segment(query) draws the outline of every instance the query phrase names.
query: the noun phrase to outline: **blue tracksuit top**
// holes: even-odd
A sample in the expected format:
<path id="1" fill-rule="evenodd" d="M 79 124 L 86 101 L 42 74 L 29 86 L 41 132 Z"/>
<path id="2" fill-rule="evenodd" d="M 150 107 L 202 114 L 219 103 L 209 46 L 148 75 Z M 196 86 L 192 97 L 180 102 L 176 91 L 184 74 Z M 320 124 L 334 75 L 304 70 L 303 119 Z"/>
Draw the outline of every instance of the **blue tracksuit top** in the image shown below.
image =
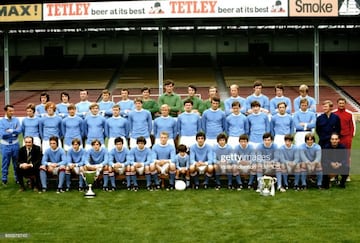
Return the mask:
<path id="1" fill-rule="evenodd" d="M 108 164 L 108 152 L 106 148 L 100 147 L 100 151 L 96 151 L 92 148 L 87 151 L 86 150 L 85 159 L 85 165 L 100 165 L 104 166 Z"/>
<path id="2" fill-rule="evenodd" d="M 248 161 L 251 163 L 256 162 L 256 149 L 251 144 L 247 144 L 247 145 L 244 149 L 239 143 L 234 149 L 234 154 L 236 155 L 237 159 L 237 161 Z"/>
<path id="3" fill-rule="evenodd" d="M 126 137 L 126 139 L 129 135 L 129 125 L 128 120 L 120 116 L 116 117 L 112 116 L 106 120 L 105 127 L 105 136 L 109 138 L 124 137 Z"/>
<path id="4" fill-rule="evenodd" d="M 106 101 L 101 101 L 98 103 L 99 107 L 100 114 L 106 117 L 111 117 L 112 115 L 112 108 L 115 104 L 114 102 L 110 101 L 104 102 Z"/>
<path id="5" fill-rule="evenodd" d="M 289 147 L 288 148 L 285 144 L 281 146 L 279 150 L 279 161 L 282 163 L 293 162 L 298 163 L 300 160 L 300 155 L 299 150 L 297 146 L 293 144 Z"/>
<path id="6" fill-rule="evenodd" d="M 17 143 L 18 141 L 18 136 L 21 132 L 22 131 L 20 123 L 18 118 L 14 117 L 13 117 L 10 119 L 6 116 L 0 120 L 0 133 L 1 139 L 8 143 Z M 10 132 L 9 130 L 10 128 Z"/>
<path id="7" fill-rule="evenodd" d="M 234 157 L 232 156 L 234 151 L 233 150 L 231 145 L 227 144 L 224 145 L 226 146 L 222 147 L 218 144 L 217 144 L 213 146 L 214 156 L 214 163 L 218 163 L 224 161 L 225 161 L 228 163 L 233 163 L 234 161 Z"/>
<path id="8" fill-rule="evenodd" d="M 128 158 L 129 164 L 132 165 L 137 162 L 144 163 L 144 165 L 150 165 L 151 162 L 153 157 L 151 149 L 150 149 L 146 147 L 142 150 L 141 150 L 136 146 L 130 150 Z"/>
<path id="9" fill-rule="evenodd" d="M 176 170 L 177 168 L 178 170 L 182 168 L 182 167 L 186 167 L 186 169 L 189 169 L 190 163 L 190 156 L 187 154 L 186 153 L 184 157 L 183 157 L 179 154 L 178 153 L 175 157 Z"/>
<path id="10" fill-rule="evenodd" d="M 298 96 L 298 97 L 294 99 L 293 103 L 294 107 L 294 110 L 295 112 L 299 110 L 300 108 L 300 103 L 301 99 L 306 98 L 308 101 L 308 109 L 313 112 L 316 113 L 316 100 L 312 97 L 308 96 L 304 97 Z"/>
<path id="11" fill-rule="evenodd" d="M 167 143 L 166 145 L 159 144 L 155 144 L 152 148 L 153 154 L 153 160 L 171 160 L 171 162 L 174 162 L 176 154 L 175 147 L 172 145 Z"/>
<path id="12" fill-rule="evenodd" d="M 278 113 L 277 107 L 278 103 L 283 102 L 285 102 L 286 106 L 286 113 L 291 114 L 292 110 L 291 100 L 287 97 L 283 96 L 280 97 L 276 96 L 270 100 L 270 112 L 273 116 L 274 115 Z"/>
<path id="13" fill-rule="evenodd" d="M 139 111 L 137 110 L 131 111 L 128 118 L 130 130 L 130 137 L 135 139 L 141 136 L 143 136 L 146 138 L 150 137 L 150 134 L 152 130 L 152 118 L 151 113 L 147 110 L 142 109 Z"/>
<path id="14" fill-rule="evenodd" d="M 84 119 L 89 112 L 89 108 L 91 104 L 91 102 L 87 101 L 81 101 L 75 105 L 76 107 L 76 109 L 77 113 L 76 113 L 80 118 Z M 86 113 L 86 115 L 83 114 Z"/>
<path id="15" fill-rule="evenodd" d="M 311 131 L 314 127 L 315 129 L 316 121 L 316 114 L 313 112 L 308 110 L 304 112 L 305 111 L 298 110 L 298 111 L 294 113 L 293 118 L 294 124 L 296 131 L 301 131 L 299 132 L 306 131 Z M 306 127 L 300 126 L 300 123 L 305 123 L 307 124 Z"/>
<path id="16" fill-rule="evenodd" d="M 129 150 L 123 146 L 121 150 L 117 150 L 116 146 L 115 148 L 114 148 L 110 150 L 108 160 L 109 158 L 108 164 L 109 166 L 113 166 L 116 163 L 122 163 L 126 165 L 128 165 L 127 158 L 129 154 Z"/>
<path id="17" fill-rule="evenodd" d="M 178 116 L 177 123 L 177 131 L 180 137 L 181 136 L 195 136 L 197 132 L 199 132 L 201 129 L 201 120 L 200 116 L 196 113 L 188 112 L 184 112 Z"/>
<path id="18" fill-rule="evenodd" d="M 128 117 L 130 112 L 135 110 L 135 105 L 133 100 L 127 99 L 129 100 L 122 100 L 117 103 L 120 107 L 120 115 L 124 117 Z"/>
<path id="19" fill-rule="evenodd" d="M 233 113 L 232 113 L 226 117 L 226 131 L 227 135 L 233 137 L 237 137 L 243 134 L 248 134 L 249 130 L 249 126 L 247 117 L 244 115 L 240 113 L 241 114 L 236 115 Z"/>
<path id="20" fill-rule="evenodd" d="M 227 98 L 224 102 L 225 110 L 226 117 L 227 116 L 230 114 L 231 114 L 232 104 L 234 101 L 238 101 L 240 103 L 241 109 L 240 107 L 240 112 L 245 115 L 247 110 L 247 108 L 246 99 L 242 97 L 238 96 L 239 97 L 231 97 Z"/>
<path id="21" fill-rule="evenodd" d="M 78 151 L 76 151 L 72 148 L 71 148 L 67 151 L 66 158 L 67 164 L 75 163 L 77 166 L 81 166 L 85 165 L 86 150 L 80 147 Z"/>
<path id="22" fill-rule="evenodd" d="M 261 94 L 258 96 L 257 96 L 253 94 L 246 98 L 247 104 L 246 102 L 247 108 L 247 109 L 251 109 L 251 103 L 254 101 L 258 101 L 260 103 L 261 107 L 267 110 L 271 109 L 270 108 L 270 104 L 269 99 L 266 95 Z"/>
<path id="23" fill-rule="evenodd" d="M 26 117 L 22 120 L 22 124 L 21 124 L 23 135 L 24 137 L 28 136 L 35 137 L 39 137 L 40 139 L 40 118 L 35 116 L 31 118 L 30 117 Z"/>
<path id="24" fill-rule="evenodd" d="M 173 117 L 169 116 L 165 117 L 162 116 L 157 118 L 154 121 L 153 127 L 153 131 L 155 136 L 155 138 L 160 138 L 160 134 L 163 130 L 164 131 L 168 132 L 169 136 L 169 139 L 174 139 L 177 134 L 177 126 L 176 121 Z"/>
<path id="25" fill-rule="evenodd" d="M 292 134 L 295 132 L 294 127 L 293 119 L 290 115 L 286 113 L 284 115 L 280 115 L 279 113 L 272 116 L 270 124 L 271 133 L 273 136 L 277 135 L 281 135 Z"/>
<path id="26" fill-rule="evenodd" d="M 216 110 L 212 110 L 211 108 L 204 111 L 204 112 L 201 119 L 202 127 L 202 128 L 206 135 L 206 138 L 212 139 L 216 138 L 218 134 L 224 132 L 226 129 L 226 119 L 225 114 L 222 110 L 218 109 Z"/>
<path id="27" fill-rule="evenodd" d="M 64 118 L 68 115 L 68 107 L 70 103 L 60 103 L 56 104 L 56 114 L 61 117 Z"/>
<path id="28" fill-rule="evenodd" d="M 60 165 L 64 165 L 64 167 L 67 163 L 65 152 L 62 148 L 58 147 L 58 148 L 54 150 L 50 148 L 47 149 L 44 154 L 42 158 L 42 165 L 46 165 L 49 163 L 57 163 L 60 167 Z"/>
<path id="29" fill-rule="evenodd" d="M 206 162 L 210 165 L 214 163 L 214 155 L 213 150 L 211 146 L 207 144 L 205 144 L 201 147 L 198 146 L 198 144 L 193 144 L 190 148 L 190 165 L 200 161 L 202 162 Z"/>
<path id="30" fill-rule="evenodd" d="M 265 113 L 260 112 L 256 114 L 253 113 L 248 116 L 249 128 L 249 141 L 257 143 L 261 143 L 263 134 L 267 132 L 270 132 L 270 125 L 268 117 Z"/>
<path id="31" fill-rule="evenodd" d="M 62 133 L 64 136 L 64 142 L 65 144 L 70 146 L 74 138 L 78 138 L 81 142 L 83 135 L 84 137 L 84 124 L 83 119 L 75 115 L 76 116 L 69 116 L 65 117 L 62 121 Z"/>
<path id="32" fill-rule="evenodd" d="M 46 115 L 40 119 L 40 135 L 43 140 L 50 140 L 48 139 L 52 136 L 56 136 L 59 138 L 63 137 L 62 136 L 62 127 L 61 129 L 62 120 L 60 117 L 56 116 L 57 115 L 51 116 Z"/>
<path id="33" fill-rule="evenodd" d="M 303 162 L 321 162 L 321 146 L 315 143 L 310 147 L 305 143 L 301 145 L 300 145 L 299 149 L 300 155 L 300 161 Z"/>
<path id="34" fill-rule="evenodd" d="M 268 147 L 267 147 L 262 143 L 257 146 L 256 151 L 258 161 L 256 162 L 260 162 L 279 161 L 279 150 L 277 145 L 273 143 Z"/>
<path id="35" fill-rule="evenodd" d="M 87 138 L 86 144 L 90 144 L 93 139 L 99 139 L 101 142 L 101 144 L 104 144 L 104 132 L 106 119 L 103 117 L 99 115 L 87 115 L 84 121 L 84 129 L 85 135 Z"/>

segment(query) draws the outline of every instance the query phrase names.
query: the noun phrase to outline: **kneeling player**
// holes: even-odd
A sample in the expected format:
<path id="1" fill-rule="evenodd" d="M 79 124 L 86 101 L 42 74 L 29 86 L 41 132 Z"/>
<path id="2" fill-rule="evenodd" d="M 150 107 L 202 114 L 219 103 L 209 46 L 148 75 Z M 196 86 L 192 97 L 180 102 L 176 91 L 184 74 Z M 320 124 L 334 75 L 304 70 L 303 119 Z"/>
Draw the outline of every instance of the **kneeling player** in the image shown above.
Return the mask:
<path id="1" fill-rule="evenodd" d="M 228 188 L 232 190 L 232 161 L 231 157 L 233 150 L 232 152 L 232 148 L 227 142 L 228 138 L 225 133 L 220 133 L 217 137 L 217 142 L 218 144 L 213 147 L 214 151 L 214 164 L 216 183 L 216 188 L 214 189 L 219 190 L 221 187 L 220 176 L 226 174 L 228 177 Z"/>

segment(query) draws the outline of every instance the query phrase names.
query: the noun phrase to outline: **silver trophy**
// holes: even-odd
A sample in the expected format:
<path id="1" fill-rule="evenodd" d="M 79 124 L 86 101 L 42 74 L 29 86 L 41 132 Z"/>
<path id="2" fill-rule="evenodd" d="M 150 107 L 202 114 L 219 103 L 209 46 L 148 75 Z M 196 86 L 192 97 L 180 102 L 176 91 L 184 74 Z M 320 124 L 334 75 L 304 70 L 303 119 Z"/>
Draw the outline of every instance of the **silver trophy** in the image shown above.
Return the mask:
<path id="1" fill-rule="evenodd" d="M 258 189 L 260 193 L 260 195 L 267 196 L 275 196 L 275 184 L 277 180 L 276 178 L 269 176 L 264 175 L 263 177 L 258 178 Z"/>
<path id="2" fill-rule="evenodd" d="M 96 179 L 97 179 L 96 172 L 97 171 L 84 171 L 82 174 L 83 177 L 85 181 L 88 186 L 88 189 L 84 195 L 85 198 L 94 198 L 96 195 L 92 189 L 92 186 Z"/>

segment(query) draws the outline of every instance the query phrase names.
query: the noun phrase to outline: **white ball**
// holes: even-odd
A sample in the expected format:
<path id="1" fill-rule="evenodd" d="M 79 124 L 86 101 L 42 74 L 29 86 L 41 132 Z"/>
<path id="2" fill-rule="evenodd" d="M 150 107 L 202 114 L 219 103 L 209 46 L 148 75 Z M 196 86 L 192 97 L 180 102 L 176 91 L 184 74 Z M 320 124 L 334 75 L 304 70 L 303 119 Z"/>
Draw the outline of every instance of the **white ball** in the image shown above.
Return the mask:
<path id="1" fill-rule="evenodd" d="M 175 183 L 175 189 L 178 190 L 185 190 L 186 188 L 186 183 L 182 180 L 176 180 Z"/>

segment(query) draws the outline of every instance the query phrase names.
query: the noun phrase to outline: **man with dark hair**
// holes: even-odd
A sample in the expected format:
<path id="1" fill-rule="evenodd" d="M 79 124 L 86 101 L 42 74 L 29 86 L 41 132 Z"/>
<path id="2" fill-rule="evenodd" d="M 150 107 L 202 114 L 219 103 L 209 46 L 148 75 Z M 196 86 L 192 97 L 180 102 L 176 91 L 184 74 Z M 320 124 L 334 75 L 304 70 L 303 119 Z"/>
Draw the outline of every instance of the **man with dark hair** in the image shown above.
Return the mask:
<path id="1" fill-rule="evenodd" d="M 8 181 L 8 170 L 12 159 L 13 164 L 14 172 L 16 171 L 16 166 L 18 157 L 19 149 L 18 136 L 22 130 L 20 124 L 19 119 L 13 116 L 14 114 L 14 105 L 7 105 L 4 107 L 5 115 L 0 121 L 0 133 L 1 141 L 2 163 L 2 181 L 3 185 L 6 185 Z M 17 181 L 17 177 L 15 172 L 15 174 L 15 178 Z"/>
<path id="2" fill-rule="evenodd" d="M 152 119 L 155 119 L 155 117 L 159 116 L 159 106 L 157 101 L 153 99 L 150 98 L 151 91 L 150 88 L 146 87 L 145 87 L 141 89 L 142 94 L 143 108 L 143 109 L 147 110 L 151 113 L 152 117 Z"/>
<path id="3" fill-rule="evenodd" d="M 202 100 L 197 97 L 196 98 L 197 87 L 191 84 L 189 85 L 188 86 L 188 96 L 186 98 L 182 100 L 183 104 L 186 100 L 191 100 L 193 104 L 192 108 L 192 112 L 195 113 L 201 114 L 202 106 Z"/>
<path id="4" fill-rule="evenodd" d="M 50 101 L 50 97 L 48 93 L 44 92 L 43 91 L 40 95 L 40 101 L 41 103 L 37 105 L 36 105 L 35 109 L 36 111 L 36 115 L 41 117 L 45 116 L 47 112 L 46 111 L 46 106 L 45 108 L 46 103 Z"/>
<path id="5" fill-rule="evenodd" d="M 33 143 L 33 138 L 28 136 L 24 138 L 25 145 L 19 149 L 19 155 L 17 163 L 16 170 L 20 187 L 20 192 L 25 190 L 24 182 L 23 181 L 23 177 L 31 177 L 31 182 L 32 186 L 34 187 L 34 191 L 38 191 L 40 187 L 39 167 L 40 167 L 42 156 L 41 148 Z"/>
<path id="6" fill-rule="evenodd" d="M 182 107 L 182 104 L 180 96 L 173 92 L 174 86 L 174 82 L 171 80 L 166 80 L 164 84 L 165 88 L 165 92 L 159 97 L 158 103 L 160 107 L 164 104 L 167 104 L 170 108 L 170 116 L 175 117 L 177 117 L 181 111 Z"/>

